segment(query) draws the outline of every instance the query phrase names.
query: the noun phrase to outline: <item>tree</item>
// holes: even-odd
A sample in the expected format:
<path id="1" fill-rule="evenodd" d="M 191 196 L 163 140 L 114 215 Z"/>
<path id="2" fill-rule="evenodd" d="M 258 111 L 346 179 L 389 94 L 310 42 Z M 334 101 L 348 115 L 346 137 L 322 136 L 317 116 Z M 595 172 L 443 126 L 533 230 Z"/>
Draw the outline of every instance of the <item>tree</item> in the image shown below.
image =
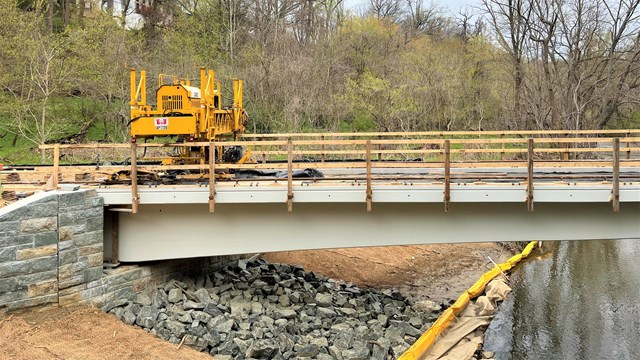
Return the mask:
<path id="1" fill-rule="evenodd" d="M 526 114 L 522 110 L 522 104 L 524 81 L 524 62 L 527 44 L 529 36 L 529 24 L 533 9 L 529 0 L 483 0 L 483 5 L 488 18 L 489 23 L 494 33 L 495 39 L 500 46 L 509 54 L 510 62 L 513 69 L 513 102 L 512 113 L 514 118 L 518 118 Z M 530 130 L 533 126 L 532 119 L 527 116 L 524 126 Z M 514 127 L 519 127 L 522 125 L 516 123 Z"/>

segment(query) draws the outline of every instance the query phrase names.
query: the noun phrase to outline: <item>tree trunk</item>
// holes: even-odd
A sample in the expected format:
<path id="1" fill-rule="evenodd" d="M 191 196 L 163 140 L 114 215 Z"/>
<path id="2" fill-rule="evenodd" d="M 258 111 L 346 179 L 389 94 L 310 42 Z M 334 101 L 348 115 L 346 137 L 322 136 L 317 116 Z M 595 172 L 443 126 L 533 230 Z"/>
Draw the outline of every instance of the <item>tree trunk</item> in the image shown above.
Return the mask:
<path id="1" fill-rule="evenodd" d="M 78 17 L 81 21 L 84 17 L 85 5 L 85 0 L 78 0 L 78 10 L 77 8 Z"/>
<path id="2" fill-rule="evenodd" d="M 72 0 L 62 0 L 63 4 L 63 21 L 65 26 L 69 25 L 70 24 L 71 16 L 71 10 Z"/>
<path id="3" fill-rule="evenodd" d="M 47 17 L 47 23 L 49 30 L 50 33 L 53 33 L 53 23 L 56 1 L 54 0 L 48 0 Z"/>
<path id="4" fill-rule="evenodd" d="M 522 66 L 521 62 L 519 58 L 514 58 L 514 65 L 515 66 L 514 73 L 514 112 L 513 110 L 514 117 L 521 117 L 521 107 L 522 109 L 521 100 L 522 95 L 523 75 Z M 525 125 L 526 129 L 531 129 L 531 126 L 529 117 L 525 117 Z"/>

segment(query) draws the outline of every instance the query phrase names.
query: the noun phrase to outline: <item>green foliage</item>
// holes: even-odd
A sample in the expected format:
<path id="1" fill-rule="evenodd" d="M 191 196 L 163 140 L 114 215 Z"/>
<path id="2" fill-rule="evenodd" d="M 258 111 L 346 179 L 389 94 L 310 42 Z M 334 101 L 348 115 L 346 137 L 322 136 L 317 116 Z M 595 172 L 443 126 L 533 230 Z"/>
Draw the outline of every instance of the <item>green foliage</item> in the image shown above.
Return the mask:
<path id="1" fill-rule="evenodd" d="M 38 159 L 37 145 L 86 132 L 85 141 L 124 141 L 128 138 L 129 104 L 129 68 L 147 69 L 147 99 L 154 101 L 156 75 L 162 73 L 197 79 L 199 66 L 212 67 L 223 84 L 225 103 L 231 103 L 231 79 L 244 79 L 244 104 L 249 114 L 248 132 L 394 131 L 521 129 L 525 119 L 540 119 L 539 126 L 548 126 L 550 111 L 540 62 L 532 52 L 523 64 L 522 109 L 514 109 L 515 88 L 513 55 L 506 49 L 498 48 L 487 32 L 462 30 L 456 20 L 442 15 L 435 19 L 409 19 L 407 13 L 385 18 L 349 15 L 335 1 L 305 2 L 296 0 L 278 3 L 241 0 L 182 2 L 153 1 L 144 4 L 141 29 L 126 21 L 132 16 L 96 10 L 64 14 L 60 6 L 49 10 L 43 1 L 0 0 L 0 123 L 0 160 L 35 163 Z M 594 83 L 576 93 L 585 106 L 580 118 L 583 128 L 595 126 L 607 99 L 617 107 L 602 127 L 640 127 L 639 99 L 637 66 L 626 80 L 616 86 L 624 58 L 605 66 L 594 66 L 588 61 L 605 61 L 600 55 L 611 45 L 607 34 L 585 51 L 585 67 L 569 67 L 556 62 L 554 84 L 558 111 L 564 111 L 565 125 L 575 116 L 573 98 L 562 85 L 568 71 L 609 68 L 614 76 L 575 77 L 581 84 Z M 600 88 L 600 78 L 613 83 Z"/>

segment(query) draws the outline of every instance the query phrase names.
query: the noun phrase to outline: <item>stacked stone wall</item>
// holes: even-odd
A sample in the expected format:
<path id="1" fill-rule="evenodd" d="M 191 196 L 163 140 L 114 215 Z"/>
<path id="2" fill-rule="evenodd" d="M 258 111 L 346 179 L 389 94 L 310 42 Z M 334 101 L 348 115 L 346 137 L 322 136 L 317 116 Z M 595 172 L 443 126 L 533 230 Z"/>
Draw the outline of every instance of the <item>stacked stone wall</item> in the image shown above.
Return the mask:
<path id="1" fill-rule="evenodd" d="M 239 256 L 173 260 L 135 265 L 126 265 L 104 270 L 103 266 L 104 252 L 103 236 L 104 218 L 103 200 L 92 190 L 82 191 L 40 193 L 4 208 L 0 209 L 0 310 L 8 311 L 49 304 L 63 305 L 90 304 L 101 306 L 112 300 L 134 295 L 179 275 L 218 267 Z"/>
<path id="2" fill-rule="evenodd" d="M 0 308 L 6 308 L 11 310 L 58 302 L 58 224 L 57 220 L 58 208 L 58 196 L 49 196 L 38 194 L 32 198 L 23 200 L 24 204 L 16 203 L 0 212 Z"/>

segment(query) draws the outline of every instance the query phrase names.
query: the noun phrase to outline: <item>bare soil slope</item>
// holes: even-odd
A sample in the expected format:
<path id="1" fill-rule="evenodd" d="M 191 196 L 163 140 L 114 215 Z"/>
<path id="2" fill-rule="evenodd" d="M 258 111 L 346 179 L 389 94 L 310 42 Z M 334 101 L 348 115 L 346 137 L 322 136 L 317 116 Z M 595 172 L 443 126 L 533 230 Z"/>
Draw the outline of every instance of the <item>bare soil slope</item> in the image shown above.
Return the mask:
<path id="1" fill-rule="evenodd" d="M 283 252 L 264 254 L 263 258 L 271 262 L 275 262 L 304 265 L 305 269 L 323 274 L 333 278 L 352 282 L 360 286 L 380 288 L 394 288 L 414 297 L 428 298 L 441 302 L 456 298 L 478 279 L 480 275 L 492 267 L 488 256 L 498 263 L 507 260 L 512 254 L 499 245 L 492 243 L 475 243 L 471 244 L 443 244 L 408 246 L 357 248 Z"/>
<path id="2" fill-rule="evenodd" d="M 178 349 L 176 345 L 160 340 L 138 328 L 124 324 L 113 316 L 104 313 L 98 309 L 87 307 L 77 308 L 47 308 L 3 317 L 0 321 L 0 358 L 33 360 L 40 359 L 76 359 L 80 360 L 103 359 L 212 359 L 209 355 L 201 353 L 186 347 Z"/>

